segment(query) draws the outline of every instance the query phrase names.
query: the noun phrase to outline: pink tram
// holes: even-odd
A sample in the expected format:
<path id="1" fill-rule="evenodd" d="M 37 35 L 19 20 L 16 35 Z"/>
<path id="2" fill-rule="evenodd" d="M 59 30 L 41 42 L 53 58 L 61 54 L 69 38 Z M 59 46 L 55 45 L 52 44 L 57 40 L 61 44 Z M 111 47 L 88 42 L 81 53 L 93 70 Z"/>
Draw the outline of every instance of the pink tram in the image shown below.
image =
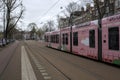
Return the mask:
<path id="1" fill-rule="evenodd" d="M 72 26 L 72 53 L 75 54 L 84 56 L 90 58 L 98 60 L 99 55 L 98 54 L 98 21 L 96 20 L 94 21 L 93 21 L 81 24 L 74 26 Z M 102 54 L 102 61 L 114 64 L 120 65 L 120 14 L 118 15 L 116 15 L 105 18 L 102 21 Z M 70 52 L 70 27 L 66 27 L 68 28 L 64 28 L 58 31 L 49 32 L 45 33 L 45 42 L 46 46 Z"/>

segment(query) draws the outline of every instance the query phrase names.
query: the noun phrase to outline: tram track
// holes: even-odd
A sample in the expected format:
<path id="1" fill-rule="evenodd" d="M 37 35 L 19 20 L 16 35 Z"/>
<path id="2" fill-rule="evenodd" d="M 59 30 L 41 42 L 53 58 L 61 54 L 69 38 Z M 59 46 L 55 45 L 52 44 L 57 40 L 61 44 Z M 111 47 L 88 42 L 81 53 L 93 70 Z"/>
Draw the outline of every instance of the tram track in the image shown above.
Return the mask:
<path id="1" fill-rule="evenodd" d="M 56 65 L 55 65 L 44 56 L 42 54 L 39 50 L 38 52 L 39 49 L 34 48 L 34 50 L 36 52 L 33 52 L 32 48 L 33 50 L 33 48 L 29 47 L 30 46 L 26 43 L 27 48 L 33 53 L 40 53 L 41 54 L 35 54 L 33 55 L 40 56 L 43 58 L 45 59 L 43 60 L 46 60 L 53 68 L 54 66 L 54 70 L 55 69 L 60 73 L 67 79 L 64 80 L 71 80 L 71 78 L 69 77 L 62 71 L 58 68 L 57 67 Z M 43 52 L 43 51 L 42 50 L 42 52 Z"/>
<path id="2" fill-rule="evenodd" d="M 75 56 L 59 51 L 49 48 L 45 47 L 44 45 L 38 44 L 38 42 L 33 41 L 31 42 L 26 42 L 26 43 L 35 54 L 38 59 L 39 59 L 41 55 L 42 59 L 44 56 L 44 58 L 48 63 L 49 61 L 49 65 L 50 65 L 56 69 L 57 71 L 63 75 L 65 74 L 64 78 L 65 77 L 69 77 L 68 78 L 67 80 L 95 80 L 119 80 L 119 69 L 114 67 L 110 66 L 100 63 L 90 60 L 89 60 Z M 64 79 L 59 79 L 62 80 Z M 58 69 L 60 70 L 57 70 Z"/>
<path id="3" fill-rule="evenodd" d="M 44 53 L 47 53 L 47 55 L 51 56 L 57 59 L 57 57 L 56 56 L 59 56 L 57 55 L 58 53 L 56 51 L 52 50 L 49 49 L 49 52 L 52 52 L 51 54 L 48 54 L 48 51 L 46 51 L 46 49 L 42 47 L 39 46 L 39 45 L 36 44 L 37 45 L 35 50 L 35 52 L 37 49 L 38 53 L 41 53 L 41 54 L 39 54 L 39 55 L 37 54 L 39 56 L 40 55 L 40 56 L 44 57 L 45 60 L 47 60 L 53 67 L 56 68 L 59 72 L 62 73 L 65 77 L 67 77 L 68 80 L 73 80 L 71 78 L 66 75 L 67 74 L 62 71 L 59 68 L 57 68 L 58 67 L 48 60 L 45 56 L 42 55 Z M 103 77 L 94 72 L 90 71 L 82 67 L 82 66 L 80 66 L 66 59 L 65 58 L 64 56 L 60 56 L 61 59 L 60 60 L 64 62 L 68 63 L 75 66 L 75 67 L 79 68 L 79 70 L 89 75 L 90 75 L 98 80 L 105 80 L 102 78 Z M 68 55 L 67 53 L 66 55 Z M 40 52 L 43 52 L 43 53 Z M 53 55 L 53 54 L 55 54 Z M 40 48 L 41 48 L 41 49 Z M 39 49 L 40 49 L 40 50 Z M 62 54 L 61 54 L 62 55 Z"/>
<path id="4" fill-rule="evenodd" d="M 52 52 L 52 54 L 47 54 L 54 57 L 55 58 L 56 56 L 60 56 L 61 59 L 62 61 L 69 62 L 69 64 L 71 64 L 80 69 L 81 71 L 86 72 L 86 74 L 92 75 L 91 76 L 94 76 L 95 78 L 99 80 L 105 80 L 102 78 L 102 76 L 97 74 L 98 74 L 87 69 L 82 67 L 82 66 L 78 65 L 79 64 L 74 63 L 67 59 L 66 58 L 67 55 L 70 55 L 70 54 L 65 54 L 65 53 L 62 53 L 65 54 L 66 56 L 63 56 L 61 53 L 60 54 L 58 54 L 58 51 L 56 51 L 48 48 L 44 49 L 46 48 L 41 47 L 37 45 L 38 47 L 35 48 L 42 48 L 41 50 L 42 50 L 42 52 L 49 53 L 46 51 L 46 49 L 49 49 L 50 52 Z M 84 66 L 86 66 L 85 64 Z M 55 55 L 57 55 L 55 56 Z M 54 54 L 54 55 L 53 55 Z M 61 55 L 60 54 L 61 54 Z"/>

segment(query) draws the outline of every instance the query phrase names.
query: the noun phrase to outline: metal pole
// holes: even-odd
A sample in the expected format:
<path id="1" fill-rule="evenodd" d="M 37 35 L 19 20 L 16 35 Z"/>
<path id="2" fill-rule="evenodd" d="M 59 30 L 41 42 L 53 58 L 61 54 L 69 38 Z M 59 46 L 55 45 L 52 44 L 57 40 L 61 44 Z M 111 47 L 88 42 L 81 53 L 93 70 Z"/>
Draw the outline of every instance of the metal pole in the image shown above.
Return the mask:
<path id="1" fill-rule="evenodd" d="M 60 37 L 59 35 L 60 40 L 59 38 L 60 42 L 59 41 L 60 44 L 60 51 L 62 47 L 62 43 L 61 40 L 62 42 L 61 37 L 61 25 L 59 25 L 60 29 Z M 60 9 L 63 9 L 63 7 L 60 7 Z M 58 14 L 58 18 L 59 20 L 59 16 Z"/>
<path id="2" fill-rule="evenodd" d="M 70 27 L 70 51 L 72 54 L 72 18 L 73 14 L 71 12 L 69 21 Z"/>
<path id="3" fill-rule="evenodd" d="M 99 19 L 98 22 L 99 25 L 98 30 L 98 60 L 102 61 L 102 28 L 101 23 L 101 19 Z"/>
<path id="4" fill-rule="evenodd" d="M 5 15 L 5 4 L 4 7 L 4 39 L 5 37 L 5 28 L 6 26 L 5 21 L 6 23 L 5 18 L 6 18 Z"/>
<path id="5" fill-rule="evenodd" d="M 59 36 L 60 40 L 59 38 L 60 42 L 60 51 L 61 49 L 62 45 L 61 47 L 62 42 L 61 41 L 61 25 L 60 27 L 60 38 Z"/>

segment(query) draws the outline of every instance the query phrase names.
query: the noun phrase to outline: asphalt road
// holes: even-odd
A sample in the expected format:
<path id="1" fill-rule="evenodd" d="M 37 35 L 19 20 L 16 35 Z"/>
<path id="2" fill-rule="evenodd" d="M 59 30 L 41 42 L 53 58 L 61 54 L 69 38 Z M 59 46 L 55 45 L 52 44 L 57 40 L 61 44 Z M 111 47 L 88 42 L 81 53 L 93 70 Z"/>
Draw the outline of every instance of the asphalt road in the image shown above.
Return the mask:
<path id="1" fill-rule="evenodd" d="M 115 67 L 102 63 L 98 62 L 88 59 L 78 56 L 73 55 L 63 52 L 59 51 L 49 48 L 45 47 L 43 43 L 36 41 L 26 41 L 18 42 L 18 41 L 6 47 L 0 51 L 0 80 L 120 80 L 120 68 Z"/>
<path id="2" fill-rule="evenodd" d="M 44 44 L 33 41 L 27 41 L 25 45 L 30 57 L 32 58 L 30 59 L 34 61 L 32 62 L 36 64 L 34 65 L 37 65 L 36 62 L 40 62 L 38 64 L 42 65 L 45 69 L 46 73 L 51 77 L 51 80 L 120 80 L 120 69 L 109 65 L 103 64 L 105 63 L 101 63 L 91 60 L 87 59 L 77 56 L 72 55 L 67 53 L 58 51 L 50 48 L 45 47 Z M 39 67 L 37 67 L 38 69 L 39 71 Z M 37 60 L 34 60 L 35 59 Z"/>

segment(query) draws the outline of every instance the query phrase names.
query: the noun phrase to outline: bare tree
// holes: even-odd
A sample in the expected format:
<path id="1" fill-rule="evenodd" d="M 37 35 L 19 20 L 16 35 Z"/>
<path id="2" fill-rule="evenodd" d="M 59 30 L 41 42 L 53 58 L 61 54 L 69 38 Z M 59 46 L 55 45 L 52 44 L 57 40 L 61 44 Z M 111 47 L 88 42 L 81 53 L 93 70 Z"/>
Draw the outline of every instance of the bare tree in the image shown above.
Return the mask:
<path id="1" fill-rule="evenodd" d="M 45 22 L 42 27 L 42 30 L 45 32 L 50 32 L 55 30 L 54 23 L 54 21 L 50 20 L 49 21 L 48 20 L 46 24 Z"/>
<path id="2" fill-rule="evenodd" d="M 30 37 L 31 39 L 35 39 L 36 37 L 37 31 L 37 27 L 36 23 L 30 23 L 28 26 L 29 31 L 30 29 Z"/>
<path id="3" fill-rule="evenodd" d="M 44 35 L 44 30 L 43 32 L 42 28 L 40 28 L 37 30 L 37 34 L 40 39 L 42 39 L 43 33 Z"/>
<path id="4" fill-rule="evenodd" d="M 33 23 L 29 23 L 27 27 L 28 27 L 29 32 L 30 31 L 34 28 L 37 29 L 37 27 L 36 23 L 32 22 Z"/>
<path id="5" fill-rule="evenodd" d="M 104 16 L 106 11 L 106 7 L 109 0 L 104 0 L 105 1 L 103 2 L 102 2 L 103 0 L 101 1 L 102 0 L 94 0 L 94 2 L 98 12 L 98 26 L 99 24 L 98 31 L 98 59 L 101 60 L 102 60 L 102 19 Z M 101 3 L 102 3 L 103 7 L 101 9 Z"/>
<path id="6" fill-rule="evenodd" d="M 9 32 L 7 36 L 7 38 L 12 38 L 14 31 L 15 33 L 15 28 L 16 27 L 12 28 Z M 9 24 L 8 31 L 14 24 L 14 20 L 11 20 Z"/>
<path id="7" fill-rule="evenodd" d="M 57 20 L 58 26 L 57 26 L 59 30 L 61 27 L 60 22 L 60 18 L 62 18 L 58 15 L 57 16 Z"/>
<path id="8" fill-rule="evenodd" d="M 80 11 L 81 7 L 80 9 L 80 5 L 75 2 L 71 2 L 71 4 L 70 2 L 66 8 L 67 13 L 68 11 L 68 16 L 69 18 L 70 14 L 76 11 Z M 66 14 L 65 13 L 65 15 L 66 15 Z"/>
<path id="9" fill-rule="evenodd" d="M 22 17 L 24 11 L 24 7 L 21 0 L 2 0 L 3 4 L 4 2 L 5 9 L 4 7 L 5 11 L 5 18 L 4 16 L 5 20 L 5 31 L 4 38 L 7 39 L 9 32 L 16 26 L 18 22 Z M 12 20 L 14 20 L 14 24 L 11 26 L 10 24 Z M 18 14 L 15 14 L 16 13 Z"/>
<path id="10" fill-rule="evenodd" d="M 50 32 L 55 30 L 54 25 L 54 21 L 51 20 L 47 22 L 48 28 Z"/>
<path id="11" fill-rule="evenodd" d="M 100 28 L 103 26 L 101 24 L 103 23 L 101 22 L 103 17 L 104 17 L 106 11 L 106 7 L 109 0 L 94 0 L 95 7 L 97 8 L 98 14 L 98 23 Z M 103 6 L 102 8 L 100 7 Z"/>
<path id="12" fill-rule="evenodd" d="M 66 7 L 66 11 L 63 11 L 63 13 L 65 17 L 63 17 L 57 16 L 58 20 L 58 28 L 67 27 L 68 27 L 70 18 L 72 13 L 76 11 L 80 11 L 81 10 L 81 6 L 77 3 L 76 2 L 73 2 L 69 3 Z"/>
<path id="13" fill-rule="evenodd" d="M 48 25 L 46 23 L 42 26 L 42 30 L 45 32 L 48 32 L 49 30 Z"/>
<path id="14" fill-rule="evenodd" d="M 3 8 L 3 4 L 2 0 L 0 0 L 0 12 Z"/>

